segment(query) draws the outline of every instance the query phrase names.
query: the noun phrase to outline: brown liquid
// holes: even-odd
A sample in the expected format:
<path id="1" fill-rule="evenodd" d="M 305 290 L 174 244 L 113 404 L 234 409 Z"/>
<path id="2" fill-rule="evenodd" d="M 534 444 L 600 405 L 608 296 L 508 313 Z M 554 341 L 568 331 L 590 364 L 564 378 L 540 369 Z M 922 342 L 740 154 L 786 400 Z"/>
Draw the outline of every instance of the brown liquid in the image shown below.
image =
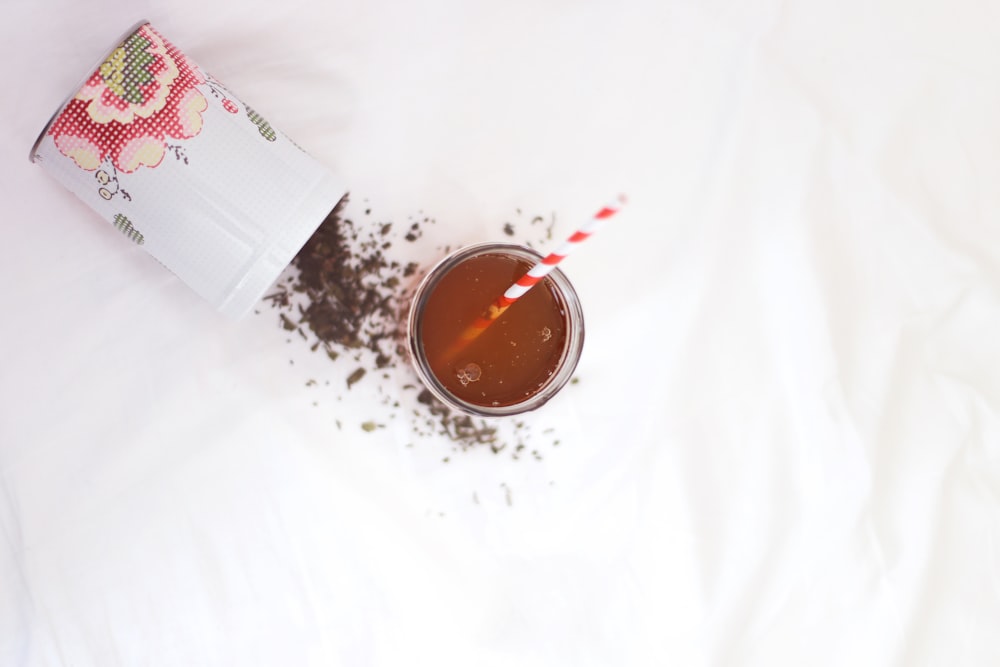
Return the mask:
<path id="1" fill-rule="evenodd" d="M 541 281 L 510 306 L 498 319 L 450 360 L 445 359 L 445 353 L 472 322 L 486 311 L 490 304 L 531 267 L 531 263 L 505 254 L 491 253 L 470 258 L 455 266 L 439 280 L 426 300 L 419 324 L 424 351 L 433 374 L 454 395 L 468 402 L 483 406 L 506 406 L 522 402 L 539 391 L 557 369 L 566 340 L 567 320 L 566 310 L 549 278 Z"/>

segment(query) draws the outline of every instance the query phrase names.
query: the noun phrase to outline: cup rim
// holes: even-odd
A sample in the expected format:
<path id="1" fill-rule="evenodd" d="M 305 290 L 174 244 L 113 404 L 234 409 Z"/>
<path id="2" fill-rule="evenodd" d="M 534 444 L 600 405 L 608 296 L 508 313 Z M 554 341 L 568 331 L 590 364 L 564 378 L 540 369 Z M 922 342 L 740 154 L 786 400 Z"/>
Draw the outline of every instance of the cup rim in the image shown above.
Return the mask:
<path id="1" fill-rule="evenodd" d="M 150 24 L 150 20 L 142 19 L 134 24 L 128 31 L 124 32 L 112 46 L 106 50 L 100 60 L 97 60 L 67 96 L 63 100 L 56 110 L 50 117 L 31 147 L 28 158 L 31 163 L 36 163 L 38 149 L 55 120 L 62 114 L 91 76 L 110 55 L 132 35 L 145 25 Z"/>
<path id="2" fill-rule="evenodd" d="M 532 261 L 544 258 L 537 250 L 524 245 L 500 242 L 482 242 L 465 246 L 451 252 L 439 261 L 424 275 L 413 294 L 407 319 L 407 347 L 411 363 L 425 388 L 440 401 L 450 408 L 478 417 L 502 417 L 518 415 L 538 409 L 558 393 L 571 379 L 581 356 L 585 333 L 583 312 L 578 294 L 566 275 L 558 268 L 554 268 L 542 281 L 548 281 L 566 309 L 567 339 L 553 375 L 537 392 L 520 402 L 504 406 L 484 406 L 466 401 L 449 392 L 432 372 L 422 348 L 418 343 L 419 316 L 423 304 L 440 277 L 444 275 L 444 269 L 449 268 L 466 259 L 489 252 L 507 252 Z"/>

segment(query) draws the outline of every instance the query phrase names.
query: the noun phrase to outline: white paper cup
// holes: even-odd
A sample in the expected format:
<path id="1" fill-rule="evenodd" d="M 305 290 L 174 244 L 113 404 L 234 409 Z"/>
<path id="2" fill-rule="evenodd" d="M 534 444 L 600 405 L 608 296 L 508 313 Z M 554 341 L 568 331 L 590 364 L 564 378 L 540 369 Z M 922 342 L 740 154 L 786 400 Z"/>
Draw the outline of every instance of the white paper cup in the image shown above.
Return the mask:
<path id="1" fill-rule="evenodd" d="M 346 192 L 343 183 L 172 45 L 145 21 L 132 28 L 48 123 L 31 149 L 30 158 L 132 241 L 139 244 L 201 296 L 226 315 L 237 318 L 251 309 Z"/>

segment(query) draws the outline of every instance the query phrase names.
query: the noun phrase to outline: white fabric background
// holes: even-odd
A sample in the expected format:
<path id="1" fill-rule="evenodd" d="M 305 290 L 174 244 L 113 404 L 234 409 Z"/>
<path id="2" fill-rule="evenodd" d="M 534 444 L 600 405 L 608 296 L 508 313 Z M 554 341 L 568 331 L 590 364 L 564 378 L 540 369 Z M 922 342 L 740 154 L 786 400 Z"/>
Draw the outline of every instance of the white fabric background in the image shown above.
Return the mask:
<path id="1" fill-rule="evenodd" d="M 1000 663 L 1000 12 L 990 0 L 804 2 L 645 1 L 373 2 L 92 2 L 5 0 L 0 56 L 7 65 L 2 105 L 0 296 L 0 665 L 987 665 Z M 374 383 L 360 383 L 339 403 L 304 386 L 307 376 L 342 378 L 323 357 L 295 354 L 270 313 L 230 324 L 25 159 L 36 134 L 63 97 L 121 32 L 141 17 L 351 184 L 386 221 L 423 211 L 439 220 L 432 233 L 452 245 L 496 238 L 513 211 L 556 213 L 559 237 L 620 190 L 632 198 L 627 210 L 566 264 L 589 318 L 578 383 L 529 420 L 535 429 L 555 428 L 562 442 L 536 463 L 476 451 L 450 457 L 446 440 L 406 448 L 405 428 L 365 433 L 356 424 L 381 409 Z"/>

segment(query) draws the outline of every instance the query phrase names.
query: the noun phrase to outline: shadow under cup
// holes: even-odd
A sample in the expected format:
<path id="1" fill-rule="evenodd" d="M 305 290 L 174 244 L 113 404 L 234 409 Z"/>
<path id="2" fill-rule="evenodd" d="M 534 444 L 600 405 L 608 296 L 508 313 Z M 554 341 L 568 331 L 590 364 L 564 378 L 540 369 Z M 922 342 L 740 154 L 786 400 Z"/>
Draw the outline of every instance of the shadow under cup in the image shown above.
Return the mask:
<path id="1" fill-rule="evenodd" d="M 455 344 L 466 330 L 509 287 L 543 257 L 536 252 L 523 246 L 498 243 L 481 243 L 458 250 L 433 267 L 415 291 L 408 319 L 408 343 L 411 359 L 420 378 L 431 393 L 448 406 L 468 414 L 499 417 L 523 413 L 541 407 L 569 381 L 579 360 L 584 340 L 584 321 L 580 301 L 569 279 L 556 268 L 521 297 L 477 337 L 456 350 Z"/>

